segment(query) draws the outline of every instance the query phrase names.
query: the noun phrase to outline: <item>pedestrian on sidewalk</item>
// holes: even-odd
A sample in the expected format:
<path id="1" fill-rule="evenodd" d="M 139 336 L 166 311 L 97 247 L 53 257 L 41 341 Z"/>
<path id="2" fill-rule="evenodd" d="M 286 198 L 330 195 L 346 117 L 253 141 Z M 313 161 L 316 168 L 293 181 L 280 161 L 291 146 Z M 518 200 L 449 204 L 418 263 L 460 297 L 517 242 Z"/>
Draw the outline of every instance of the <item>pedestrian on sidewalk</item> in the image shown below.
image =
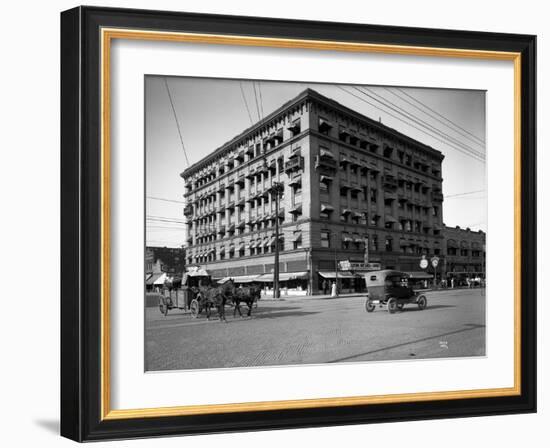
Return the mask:
<path id="1" fill-rule="evenodd" d="M 331 291 L 331 297 L 336 297 L 337 295 L 337 287 L 336 282 L 332 282 Z"/>
<path id="2" fill-rule="evenodd" d="M 328 293 L 328 283 L 326 279 L 324 279 L 322 283 L 323 293 L 325 295 L 329 294 Z"/>

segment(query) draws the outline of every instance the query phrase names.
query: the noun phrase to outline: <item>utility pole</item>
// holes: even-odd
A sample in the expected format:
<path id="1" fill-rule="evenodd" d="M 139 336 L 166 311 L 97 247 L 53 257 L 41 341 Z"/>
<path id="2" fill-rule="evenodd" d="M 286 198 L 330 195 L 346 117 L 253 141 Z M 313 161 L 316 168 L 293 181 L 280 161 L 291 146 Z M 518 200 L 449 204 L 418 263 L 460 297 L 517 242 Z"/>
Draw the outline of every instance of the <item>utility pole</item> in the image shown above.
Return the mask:
<path id="1" fill-rule="evenodd" d="M 279 282 L 279 212 L 280 194 L 284 191 L 284 187 L 282 183 L 278 182 L 274 182 L 269 190 L 275 200 L 275 239 L 276 237 L 275 245 L 274 264 L 274 268 L 273 299 L 280 299 Z"/>
<path id="2" fill-rule="evenodd" d="M 339 285 L 338 284 L 338 264 L 337 260 L 336 243 L 336 234 L 335 232 L 330 235 L 333 237 L 334 253 L 335 273 L 336 297 L 337 296 L 338 296 Z"/>

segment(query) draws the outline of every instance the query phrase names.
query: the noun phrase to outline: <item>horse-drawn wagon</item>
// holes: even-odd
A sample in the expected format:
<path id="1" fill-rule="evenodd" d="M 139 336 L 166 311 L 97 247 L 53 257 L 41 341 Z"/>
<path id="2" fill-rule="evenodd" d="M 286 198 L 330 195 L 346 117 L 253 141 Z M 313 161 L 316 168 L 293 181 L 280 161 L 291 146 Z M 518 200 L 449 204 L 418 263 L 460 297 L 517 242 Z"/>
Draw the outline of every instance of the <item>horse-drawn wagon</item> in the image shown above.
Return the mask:
<path id="1" fill-rule="evenodd" d="M 179 290 L 174 291 L 164 290 L 163 293 L 159 298 L 159 308 L 161 313 L 166 316 L 169 310 L 177 309 L 184 310 L 192 310 L 191 306 L 196 300 L 197 293 L 200 287 L 211 282 L 210 274 L 206 270 L 195 267 L 190 267 L 182 274 L 181 287 Z"/>
<path id="2" fill-rule="evenodd" d="M 198 267 L 190 267 L 183 273 L 181 285 L 181 293 L 176 293 L 174 298 L 172 293 L 164 294 L 159 298 L 159 308 L 161 313 L 166 316 L 169 310 L 176 309 L 188 310 L 192 318 L 197 318 L 204 310 L 208 319 L 213 308 L 217 309 L 220 320 L 225 320 L 225 305 L 234 305 L 233 317 L 238 313 L 242 318 L 242 312 L 240 306 L 242 302 L 248 306 L 248 316 L 250 316 L 254 304 L 261 296 L 261 288 L 251 285 L 237 287 L 231 278 L 221 284 L 215 283 L 207 271 Z"/>

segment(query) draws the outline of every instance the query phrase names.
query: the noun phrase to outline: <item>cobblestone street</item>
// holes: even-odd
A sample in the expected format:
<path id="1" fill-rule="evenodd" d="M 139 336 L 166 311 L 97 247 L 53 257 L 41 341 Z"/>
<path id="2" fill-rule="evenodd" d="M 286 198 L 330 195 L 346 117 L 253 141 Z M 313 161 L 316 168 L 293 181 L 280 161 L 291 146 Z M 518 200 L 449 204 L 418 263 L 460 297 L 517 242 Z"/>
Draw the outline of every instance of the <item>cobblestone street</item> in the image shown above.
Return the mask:
<path id="1" fill-rule="evenodd" d="M 146 370 L 197 369 L 211 368 L 368 361 L 380 360 L 415 359 L 485 355 L 485 296 L 483 288 L 427 292 L 428 308 L 422 312 L 414 305 L 407 305 L 403 311 L 392 314 L 379 307 L 372 313 L 365 312 L 365 297 L 345 297 L 333 299 L 287 299 L 283 301 L 261 301 L 250 317 L 233 317 L 233 308 L 226 307 L 227 324 L 212 318 L 209 322 L 204 314 L 195 319 L 182 311 L 171 311 L 165 318 L 156 307 L 146 308 Z"/>

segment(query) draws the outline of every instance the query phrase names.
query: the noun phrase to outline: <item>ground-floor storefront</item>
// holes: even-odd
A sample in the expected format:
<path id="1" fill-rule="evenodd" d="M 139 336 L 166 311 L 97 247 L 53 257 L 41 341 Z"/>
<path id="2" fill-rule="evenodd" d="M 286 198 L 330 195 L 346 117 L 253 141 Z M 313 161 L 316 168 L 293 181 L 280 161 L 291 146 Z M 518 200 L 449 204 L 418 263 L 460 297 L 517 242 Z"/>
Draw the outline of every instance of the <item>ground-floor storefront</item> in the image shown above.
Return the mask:
<path id="1" fill-rule="evenodd" d="M 360 251 L 353 251 L 328 248 L 315 248 L 281 252 L 279 260 L 279 287 L 281 296 L 293 296 L 323 294 L 331 294 L 335 283 L 338 293 L 360 293 L 366 290 L 364 271 L 383 269 L 393 269 L 405 272 L 414 272 L 422 274 L 421 284 L 427 286 L 447 284 L 453 276 L 456 283 L 465 282 L 464 278 L 485 278 L 482 269 L 469 269 L 461 271 L 450 272 L 444 256 L 439 257 L 439 263 L 436 269 L 430 264 L 424 269 L 421 265 L 421 256 L 392 252 L 370 252 L 368 261 L 369 269 L 342 269 L 343 262 L 349 262 L 355 266 L 365 264 L 364 253 Z M 258 256 L 242 257 L 201 264 L 201 268 L 206 269 L 214 280 L 223 282 L 231 279 L 238 284 L 256 284 L 261 287 L 263 296 L 273 296 L 274 280 L 274 257 L 272 253 Z"/>

